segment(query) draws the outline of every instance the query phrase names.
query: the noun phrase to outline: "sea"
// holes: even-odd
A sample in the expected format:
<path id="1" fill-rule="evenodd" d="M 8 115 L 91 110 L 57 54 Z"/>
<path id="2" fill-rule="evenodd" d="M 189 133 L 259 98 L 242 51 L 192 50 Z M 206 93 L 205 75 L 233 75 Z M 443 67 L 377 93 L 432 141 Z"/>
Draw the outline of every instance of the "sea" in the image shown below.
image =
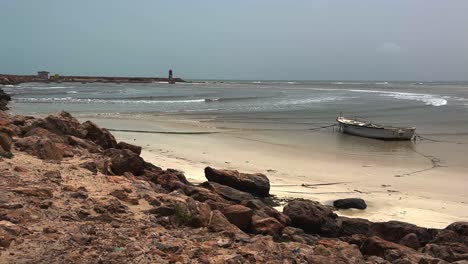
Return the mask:
<path id="1" fill-rule="evenodd" d="M 364 119 L 377 123 L 399 126 L 409 126 L 416 127 L 419 134 L 468 134 L 468 82 L 396 82 L 374 81 L 241 81 L 215 80 L 201 81 L 197 80 L 185 83 L 170 84 L 166 83 L 49 83 L 26 83 L 14 86 L 8 85 L 2 88 L 13 96 L 12 106 L 14 113 L 30 115 L 44 115 L 65 110 L 77 116 L 96 117 L 116 117 L 139 118 L 164 115 L 203 117 L 210 117 L 219 122 L 242 123 L 250 126 L 274 129 L 311 129 L 335 123 L 335 119 L 339 115 Z"/>

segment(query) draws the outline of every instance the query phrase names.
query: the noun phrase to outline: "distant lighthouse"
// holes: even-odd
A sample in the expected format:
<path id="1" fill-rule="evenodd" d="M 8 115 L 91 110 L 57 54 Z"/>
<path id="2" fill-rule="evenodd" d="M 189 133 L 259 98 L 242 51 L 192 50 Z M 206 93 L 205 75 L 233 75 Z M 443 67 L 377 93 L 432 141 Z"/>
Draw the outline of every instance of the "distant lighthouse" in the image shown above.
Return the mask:
<path id="1" fill-rule="evenodd" d="M 168 83 L 171 84 L 175 84 L 175 80 L 173 78 L 173 73 L 172 69 L 169 69 Z"/>

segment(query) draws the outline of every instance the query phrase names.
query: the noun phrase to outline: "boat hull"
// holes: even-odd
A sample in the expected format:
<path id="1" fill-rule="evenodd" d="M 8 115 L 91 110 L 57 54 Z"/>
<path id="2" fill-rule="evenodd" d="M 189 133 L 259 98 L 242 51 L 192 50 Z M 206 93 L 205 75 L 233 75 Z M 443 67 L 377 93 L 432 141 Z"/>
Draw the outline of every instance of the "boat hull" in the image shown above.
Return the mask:
<path id="1" fill-rule="evenodd" d="M 385 140 L 411 140 L 415 132 L 415 128 L 377 128 L 361 126 L 351 125 L 340 123 L 340 127 L 343 133 L 364 137 Z"/>

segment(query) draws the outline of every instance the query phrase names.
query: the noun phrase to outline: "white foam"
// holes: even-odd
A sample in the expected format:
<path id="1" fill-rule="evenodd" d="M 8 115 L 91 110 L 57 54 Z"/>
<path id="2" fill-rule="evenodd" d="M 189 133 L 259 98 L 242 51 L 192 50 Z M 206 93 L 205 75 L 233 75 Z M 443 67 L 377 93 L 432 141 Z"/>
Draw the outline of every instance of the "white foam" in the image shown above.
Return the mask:
<path id="1" fill-rule="evenodd" d="M 410 100 L 424 102 L 426 105 L 439 106 L 447 105 L 448 101 L 443 98 L 448 98 L 450 97 L 436 95 L 426 94 L 413 93 L 401 92 L 391 92 L 387 91 L 369 90 L 365 90 L 353 89 L 352 92 L 371 93 L 375 93 L 381 96 L 385 96 L 403 100 Z"/>
<path id="2" fill-rule="evenodd" d="M 65 102 L 70 103 L 82 103 L 117 104 L 146 104 L 167 103 L 192 103 L 205 102 L 205 99 L 181 100 L 164 101 L 146 100 L 113 100 L 91 99 L 78 98 L 66 97 L 61 97 L 57 98 L 15 98 L 15 102 L 20 102 L 43 103 L 61 103 Z"/>

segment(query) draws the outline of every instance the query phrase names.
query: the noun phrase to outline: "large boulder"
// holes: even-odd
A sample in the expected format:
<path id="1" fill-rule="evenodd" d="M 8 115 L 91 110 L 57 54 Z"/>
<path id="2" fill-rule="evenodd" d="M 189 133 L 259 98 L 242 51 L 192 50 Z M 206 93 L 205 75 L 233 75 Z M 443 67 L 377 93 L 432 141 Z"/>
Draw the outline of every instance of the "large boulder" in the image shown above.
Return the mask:
<path id="1" fill-rule="evenodd" d="M 245 231 L 247 231 L 250 229 L 252 222 L 253 211 L 249 208 L 242 205 L 236 204 L 238 205 L 230 205 L 225 207 L 221 209 L 221 211 L 228 220 L 233 224 Z"/>
<path id="2" fill-rule="evenodd" d="M 337 234 L 338 230 L 338 226 L 336 221 L 337 215 L 329 208 L 317 202 L 306 200 L 299 199 L 290 202 L 284 207 L 283 212 L 285 214 L 291 219 L 291 225 L 295 227 L 302 228 L 305 232 L 316 233 L 328 236 L 333 236 Z"/>
<path id="3" fill-rule="evenodd" d="M 386 240 L 393 242 L 398 243 L 407 235 L 411 233 L 415 234 L 417 237 L 420 245 L 424 245 L 433 239 L 437 235 L 437 230 L 424 228 L 411 224 L 403 222 L 397 221 L 390 221 L 386 222 L 377 222 L 372 224 L 368 235 L 378 236 Z"/>
<path id="4" fill-rule="evenodd" d="M 117 144 L 117 148 L 122 149 L 126 149 L 130 150 L 139 155 L 141 154 L 142 148 L 141 146 L 138 146 L 124 142 L 120 142 Z"/>
<path id="5" fill-rule="evenodd" d="M 145 163 L 143 159 L 139 156 L 133 152 L 129 150 L 108 149 L 103 153 L 110 158 L 110 168 L 115 175 L 122 175 L 126 172 L 130 172 L 135 175 L 140 175 L 144 172 Z"/>
<path id="6" fill-rule="evenodd" d="M 371 229 L 372 222 L 366 219 L 357 218 L 339 217 L 338 216 L 337 222 L 340 228 L 340 236 L 350 236 L 359 234 L 364 235 L 368 235 Z"/>
<path id="7" fill-rule="evenodd" d="M 90 121 L 85 121 L 82 125 L 83 128 L 87 131 L 86 138 L 90 140 L 99 145 L 105 149 L 113 148 L 117 148 L 117 143 L 114 136 L 110 133 L 107 129 L 98 127 L 97 125 Z"/>
<path id="8" fill-rule="evenodd" d="M 362 210 L 367 208 L 367 204 L 366 203 L 363 199 L 357 198 L 347 198 L 345 199 L 340 199 L 336 200 L 333 202 L 333 206 L 339 209 L 348 209 L 353 208 L 360 209 Z"/>
<path id="9" fill-rule="evenodd" d="M 241 191 L 238 190 L 224 185 L 213 182 L 205 182 L 200 185 L 218 194 L 225 199 L 231 201 L 239 203 L 245 200 L 251 200 L 255 198 L 249 193 Z"/>
<path id="10" fill-rule="evenodd" d="M 87 131 L 83 127 L 76 118 L 72 117 L 70 113 L 64 112 L 59 113 L 61 114 L 55 115 L 50 115 L 43 119 L 43 121 L 40 125 L 44 128 L 53 132 L 60 135 L 69 135 L 78 137 L 83 138 L 87 135 Z"/>
<path id="11" fill-rule="evenodd" d="M 269 195 L 270 185 L 268 178 L 262 174 L 251 174 L 241 173 L 235 170 L 219 170 L 209 167 L 205 167 L 205 177 L 210 181 L 215 182 L 235 188 L 242 191 L 251 193 L 259 196 L 264 197 Z"/>

